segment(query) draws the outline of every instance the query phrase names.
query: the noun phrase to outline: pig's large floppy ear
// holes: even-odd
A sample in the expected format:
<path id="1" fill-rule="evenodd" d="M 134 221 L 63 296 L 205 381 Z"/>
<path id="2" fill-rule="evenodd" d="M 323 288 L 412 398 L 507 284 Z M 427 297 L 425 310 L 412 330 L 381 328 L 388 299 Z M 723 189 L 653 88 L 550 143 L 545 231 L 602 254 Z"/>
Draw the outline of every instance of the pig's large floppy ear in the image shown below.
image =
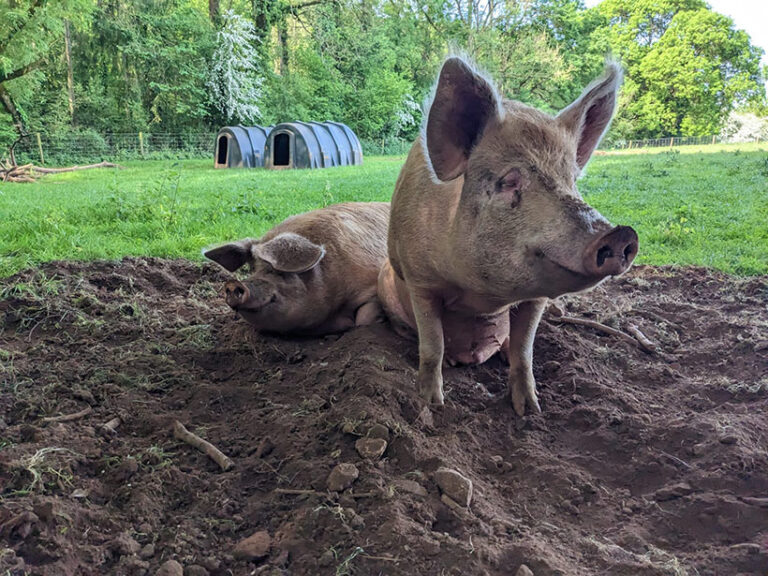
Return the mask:
<path id="1" fill-rule="evenodd" d="M 252 259 L 252 254 L 251 252 L 254 241 L 250 239 L 246 239 L 235 242 L 226 244 L 204 251 L 203 255 L 207 258 L 217 263 L 229 271 L 233 272 L 241 267 Z"/>
<path id="2" fill-rule="evenodd" d="M 618 92 L 622 78 L 621 68 L 616 62 L 609 62 L 606 67 L 605 74 L 587 87 L 579 98 L 558 114 L 558 120 L 570 130 L 577 135 L 578 140 L 577 149 L 577 162 L 580 168 L 584 168 L 609 125 L 616 107 Z"/>
<path id="3" fill-rule="evenodd" d="M 436 176 L 442 181 L 450 181 L 464 173 L 470 153 L 489 121 L 501 115 L 500 98 L 495 90 L 487 80 L 476 72 L 464 61 L 457 57 L 451 57 L 443 64 L 435 91 L 434 99 L 430 107 L 425 134 L 426 151 Z"/>
<path id="4" fill-rule="evenodd" d="M 281 272 L 301 273 L 310 270 L 321 261 L 325 254 L 325 248 L 312 242 L 303 236 L 293 233 L 283 233 L 264 243 L 253 246 L 253 254 L 272 265 L 275 269 Z"/>

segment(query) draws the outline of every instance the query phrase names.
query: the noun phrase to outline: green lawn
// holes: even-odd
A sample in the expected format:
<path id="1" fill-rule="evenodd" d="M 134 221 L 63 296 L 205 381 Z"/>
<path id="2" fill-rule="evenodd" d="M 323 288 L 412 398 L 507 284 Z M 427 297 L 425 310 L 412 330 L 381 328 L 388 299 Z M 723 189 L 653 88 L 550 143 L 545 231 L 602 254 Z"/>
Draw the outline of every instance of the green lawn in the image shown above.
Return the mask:
<path id="1" fill-rule="evenodd" d="M 124 170 L 96 170 L 49 176 L 34 184 L 0 184 L 0 278 L 46 260 L 112 258 L 128 255 L 179 256 L 200 259 L 200 249 L 212 243 L 258 235 L 291 214 L 342 201 L 389 200 L 403 157 L 368 157 L 364 166 L 311 171 L 213 170 L 211 161 L 151 161 L 127 163 Z M 587 200 L 613 222 L 632 225 L 641 236 L 640 262 L 651 264 L 696 264 L 744 275 L 768 273 L 768 146 L 762 145 L 704 147 L 678 150 L 624 152 L 594 157 L 579 187 Z"/>

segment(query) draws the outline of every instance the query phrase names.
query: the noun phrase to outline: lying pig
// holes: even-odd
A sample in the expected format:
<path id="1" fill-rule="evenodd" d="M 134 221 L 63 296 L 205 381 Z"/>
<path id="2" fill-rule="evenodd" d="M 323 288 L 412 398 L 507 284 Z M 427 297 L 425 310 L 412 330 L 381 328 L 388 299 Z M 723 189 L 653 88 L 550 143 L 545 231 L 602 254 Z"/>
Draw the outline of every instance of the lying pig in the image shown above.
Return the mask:
<path id="1" fill-rule="evenodd" d="M 259 331 L 313 335 L 319 335 L 343 331 L 356 326 L 370 324 L 380 316 L 381 310 L 377 297 L 377 276 L 386 256 L 386 239 L 389 211 L 389 203 L 341 203 L 288 218 L 259 239 L 245 239 L 206 250 L 203 255 L 233 273 L 246 264 L 250 264 L 250 277 L 242 282 L 234 279 L 225 284 L 227 304 Z"/>
<path id="2" fill-rule="evenodd" d="M 488 80 L 460 58 L 453 57 L 443 64 L 423 134 L 412 147 L 398 179 L 392 200 L 387 259 L 379 276 L 379 296 L 393 324 L 417 331 L 420 357 L 417 383 L 425 400 L 443 404 L 442 365 L 444 354 L 450 362 L 481 363 L 499 351 L 509 360 L 509 390 L 516 413 L 524 415 L 526 400 L 533 410 L 540 411 L 532 368 L 532 349 L 536 329 L 548 298 L 591 288 L 606 278 L 626 272 L 639 249 L 636 231 L 626 226 L 615 227 L 581 198 L 575 182 L 607 129 L 615 108 L 622 73 L 616 64 L 608 64 L 605 75 L 589 86 L 577 100 L 553 117 L 521 103 L 502 99 Z"/>

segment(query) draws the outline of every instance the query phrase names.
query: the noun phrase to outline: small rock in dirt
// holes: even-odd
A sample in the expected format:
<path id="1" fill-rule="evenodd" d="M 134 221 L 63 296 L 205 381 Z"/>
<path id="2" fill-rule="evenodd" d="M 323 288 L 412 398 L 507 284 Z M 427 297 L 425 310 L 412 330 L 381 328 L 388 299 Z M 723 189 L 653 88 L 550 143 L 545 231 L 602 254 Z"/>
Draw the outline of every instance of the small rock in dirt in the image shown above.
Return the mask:
<path id="1" fill-rule="evenodd" d="M 33 505 L 33 511 L 38 517 L 42 522 L 48 522 L 54 518 L 53 501 L 45 501 L 43 502 L 39 502 Z"/>
<path id="2" fill-rule="evenodd" d="M 128 532 L 122 532 L 110 542 L 109 548 L 117 554 L 123 556 L 137 554 L 141 548 L 140 544 L 134 539 L 130 535 Z"/>
<path id="3" fill-rule="evenodd" d="M 359 455 L 364 458 L 372 460 L 378 460 L 384 453 L 387 447 L 387 443 L 385 440 L 378 438 L 360 438 L 355 442 L 355 447 Z"/>
<path id="4" fill-rule="evenodd" d="M 544 363 L 542 367 L 545 374 L 554 374 L 560 369 L 561 365 L 559 362 L 552 360 Z"/>
<path id="5" fill-rule="evenodd" d="M 209 571 L 202 566 L 198 565 L 190 565 L 184 569 L 184 576 L 209 576 Z"/>
<path id="6" fill-rule="evenodd" d="M 522 564 L 518 569 L 515 576 L 534 576 L 534 574 L 530 568 L 526 565 Z"/>
<path id="7" fill-rule="evenodd" d="M 149 543 L 141 549 L 139 554 L 142 559 L 147 559 L 152 558 L 155 554 L 155 544 Z"/>
<path id="8" fill-rule="evenodd" d="M 763 351 L 768 350 L 768 340 L 764 340 L 755 344 L 754 349 L 756 351 Z"/>
<path id="9" fill-rule="evenodd" d="M 434 418 L 430 409 L 429 406 L 424 406 L 418 415 L 415 424 L 422 428 L 430 429 L 434 428 Z"/>
<path id="10" fill-rule="evenodd" d="M 164 563 L 161 566 L 155 573 L 155 576 L 184 576 L 184 572 L 183 568 L 181 564 L 175 560 L 169 560 Z"/>
<path id="11" fill-rule="evenodd" d="M 319 565 L 324 567 L 331 566 L 335 561 L 335 556 L 332 550 L 328 549 L 320 557 L 318 561 Z"/>
<path id="12" fill-rule="evenodd" d="M 84 499 L 88 497 L 88 491 L 81 489 L 76 489 L 71 493 L 70 497 L 74 499 L 79 500 Z"/>
<path id="13" fill-rule="evenodd" d="M 368 438 L 377 438 L 389 442 L 390 436 L 389 430 L 386 425 L 380 424 L 374 424 L 369 430 L 367 434 Z"/>
<path id="14" fill-rule="evenodd" d="M 115 474 L 115 478 L 118 482 L 122 482 L 126 481 L 132 477 L 138 470 L 138 461 L 134 458 L 127 458 L 117 467 Z"/>
<path id="15" fill-rule="evenodd" d="M 422 485 L 417 482 L 413 480 L 407 479 L 397 479 L 394 481 L 394 485 L 397 490 L 422 497 L 426 497 L 428 493 L 426 489 Z"/>
<path id="16" fill-rule="evenodd" d="M 719 440 L 720 444 L 730 445 L 734 445 L 738 443 L 738 437 L 735 435 L 730 434 L 732 435 L 728 435 L 722 436 Z"/>
<path id="17" fill-rule="evenodd" d="M 359 471 L 352 463 L 342 463 L 334 467 L 327 480 L 328 489 L 333 492 L 339 492 L 344 490 L 350 486 L 359 476 Z"/>
<path id="18" fill-rule="evenodd" d="M 665 487 L 658 490 L 654 493 L 655 500 L 660 502 L 667 501 L 682 497 L 689 494 L 694 491 L 688 483 L 683 482 L 675 485 Z"/>
<path id="19" fill-rule="evenodd" d="M 259 531 L 236 544 L 232 551 L 234 558 L 249 561 L 263 558 L 268 555 L 271 545 L 271 537 L 267 531 Z"/>
<path id="20" fill-rule="evenodd" d="M 442 467 L 434 473 L 434 479 L 441 491 L 462 506 L 468 507 L 472 499 L 473 486 L 471 481 L 460 473 L 454 470 Z"/>

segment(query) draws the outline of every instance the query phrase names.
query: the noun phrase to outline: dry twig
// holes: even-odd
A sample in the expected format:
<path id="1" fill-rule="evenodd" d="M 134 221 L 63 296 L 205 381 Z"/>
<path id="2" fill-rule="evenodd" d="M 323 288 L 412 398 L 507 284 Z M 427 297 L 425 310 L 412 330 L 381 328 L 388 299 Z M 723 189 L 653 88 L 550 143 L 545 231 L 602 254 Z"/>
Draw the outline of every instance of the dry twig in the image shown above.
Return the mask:
<path id="1" fill-rule="evenodd" d="M 196 435 L 190 432 L 178 421 L 174 421 L 173 429 L 174 437 L 194 447 L 203 452 L 218 464 L 223 471 L 226 471 L 234 465 L 231 459 L 224 454 L 217 448 L 210 443 Z"/>
<path id="2" fill-rule="evenodd" d="M 41 420 L 46 423 L 67 422 L 77 420 L 81 418 L 86 416 L 92 412 L 92 408 L 89 406 L 84 409 L 78 412 L 70 414 L 57 416 L 53 417 L 46 417 Z"/>
<path id="3" fill-rule="evenodd" d="M 654 343 L 643 334 L 637 326 L 633 324 L 629 324 L 627 327 L 627 331 L 636 338 L 640 345 L 646 352 L 651 353 L 655 353 L 657 349 L 656 343 Z"/>
<path id="4" fill-rule="evenodd" d="M 649 351 L 633 336 L 622 331 L 610 327 L 596 321 L 580 318 L 565 316 L 552 318 L 551 321 L 560 323 L 564 323 L 589 327 L 609 335 L 617 337 L 647 352 Z"/>

